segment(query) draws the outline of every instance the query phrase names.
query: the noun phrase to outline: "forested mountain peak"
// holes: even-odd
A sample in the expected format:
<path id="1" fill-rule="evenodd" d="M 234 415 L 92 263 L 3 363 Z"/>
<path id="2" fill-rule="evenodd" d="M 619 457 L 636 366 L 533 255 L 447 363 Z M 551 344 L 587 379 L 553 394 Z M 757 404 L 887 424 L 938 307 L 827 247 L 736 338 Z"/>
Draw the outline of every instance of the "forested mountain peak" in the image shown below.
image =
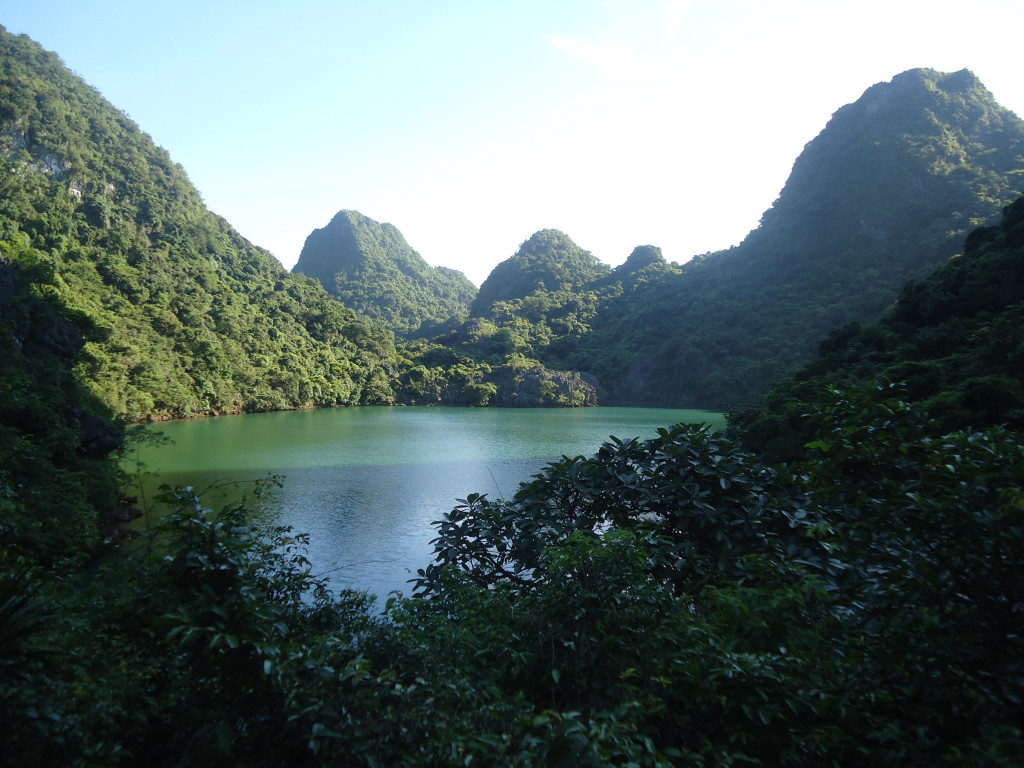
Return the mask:
<path id="1" fill-rule="evenodd" d="M 635 247 L 625 262 L 614 269 L 615 274 L 623 273 L 628 274 L 634 273 L 654 263 L 666 263 L 660 247 L 649 245 L 643 245 Z"/>
<path id="2" fill-rule="evenodd" d="M 341 210 L 325 227 L 315 230 L 308 236 L 293 271 L 319 279 L 327 290 L 348 306 L 370 319 L 383 323 L 401 335 L 413 334 L 422 327 L 433 328 L 448 321 L 465 316 L 477 290 L 463 273 L 452 269 L 431 267 L 408 243 L 400 231 L 390 223 L 380 223 L 353 210 Z"/>
<path id="3" fill-rule="evenodd" d="M 899 265 L 916 278 L 956 251 L 968 231 L 983 224 L 1014 197 L 1021 184 L 1019 172 L 1024 168 L 1024 123 L 1008 109 L 1003 108 L 969 69 L 948 74 L 928 69 L 912 69 L 867 89 L 860 99 L 837 110 L 821 133 L 800 154 L 780 196 L 762 218 L 761 226 L 748 237 L 756 247 L 777 252 L 781 247 L 808 252 L 833 248 L 837 235 L 848 239 L 862 260 L 898 249 L 916 251 L 916 258 Z M 823 217 L 828 217 L 829 227 L 814 226 Z M 877 302 L 869 309 L 873 313 L 881 309 Z"/>
<path id="4" fill-rule="evenodd" d="M 611 271 L 609 267 L 598 261 L 592 253 L 581 248 L 566 234 L 554 229 L 544 229 L 535 233 L 523 243 L 515 254 L 497 265 L 484 282 L 472 307 L 472 316 L 484 316 L 496 302 L 525 298 L 538 291 L 557 292 L 579 288 Z"/>
<path id="5" fill-rule="evenodd" d="M 593 330 L 562 357 L 562 363 L 595 373 L 613 400 L 721 408 L 753 400 L 765 392 L 770 381 L 783 378 L 812 358 L 822 337 L 832 327 L 852 321 L 876 320 L 908 280 L 921 278 L 960 250 L 967 232 L 995 217 L 1024 187 L 1024 121 L 1000 105 L 969 70 L 947 73 L 916 68 L 869 88 L 859 100 L 841 108 L 799 156 L 779 197 L 740 246 L 698 258 L 661 280 L 647 282 L 614 311 L 599 310 L 591 323 Z"/>

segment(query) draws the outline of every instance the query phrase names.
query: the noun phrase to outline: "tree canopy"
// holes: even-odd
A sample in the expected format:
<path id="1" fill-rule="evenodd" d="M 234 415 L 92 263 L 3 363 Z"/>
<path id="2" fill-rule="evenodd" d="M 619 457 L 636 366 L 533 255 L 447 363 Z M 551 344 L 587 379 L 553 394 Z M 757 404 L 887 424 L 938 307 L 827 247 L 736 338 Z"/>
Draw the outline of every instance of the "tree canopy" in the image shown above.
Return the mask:
<path id="1" fill-rule="evenodd" d="M 827 385 L 870 387 L 876 384 L 899 387 L 902 397 L 929 415 L 946 429 L 979 429 L 1002 424 L 1017 430 L 1024 429 L 1024 341 L 1021 318 L 1024 314 L 1024 196 L 1005 208 L 1000 223 L 973 231 L 966 240 L 963 254 L 955 256 L 925 279 L 908 283 L 893 306 L 874 324 L 850 323 L 833 329 L 820 344 L 820 356 L 788 379 L 778 383 L 760 405 L 735 415 L 732 426 L 748 445 L 776 458 L 791 457 L 810 437 L 802 415 Z"/>

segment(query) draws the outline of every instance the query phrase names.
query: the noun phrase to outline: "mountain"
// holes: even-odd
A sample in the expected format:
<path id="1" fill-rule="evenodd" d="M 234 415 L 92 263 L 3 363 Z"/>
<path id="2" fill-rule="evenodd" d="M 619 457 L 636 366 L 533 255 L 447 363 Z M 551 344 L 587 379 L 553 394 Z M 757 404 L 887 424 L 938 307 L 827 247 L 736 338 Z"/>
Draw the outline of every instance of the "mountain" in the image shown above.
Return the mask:
<path id="1" fill-rule="evenodd" d="M 407 242 L 399 230 L 391 224 L 377 222 L 354 211 L 343 210 L 338 213 L 328 225 L 311 233 L 307 238 L 293 272 L 305 274 L 321 281 L 330 293 L 368 319 L 388 327 L 403 336 L 429 333 L 449 321 L 465 318 L 477 289 L 462 272 L 443 267 L 431 267 Z"/>
<path id="2" fill-rule="evenodd" d="M 558 404 L 604 402 L 731 408 L 750 402 L 812 358 L 828 329 L 853 321 L 872 322 L 909 279 L 919 279 L 957 252 L 967 231 L 985 222 L 1018 195 L 1024 172 L 1024 122 L 997 104 L 973 74 L 912 70 L 871 88 L 857 102 L 842 108 L 796 160 L 791 177 L 757 229 L 735 248 L 698 257 L 681 267 L 667 262 L 654 246 L 640 246 L 621 267 L 611 270 L 557 229 L 537 232 L 491 273 L 470 305 L 472 286 L 460 273 L 428 267 L 395 228 L 345 210 L 310 236 L 296 270 L 318 275 L 354 306 L 346 306 L 306 274 L 293 274 L 207 209 L 184 172 L 132 122 L 34 42 L 2 32 L 0 39 L 0 254 L 35 280 L 33 291 L 59 302 L 72 316 L 87 318 L 73 372 L 114 414 L 130 421 L 288 408 L 402 402 L 460 404 Z M 434 341 L 395 346 L 393 332 L 367 318 L 375 317 L 403 335 L 435 335 Z M 522 370 L 533 370 L 534 384 L 524 390 Z M 469 304 L 470 319 L 455 325 Z"/>
<path id="3" fill-rule="evenodd" d="M 492 365 L 523 357 L 545 360 L 552 369 L 577 370 L 564 362 L 576 346 L 592 332 L 592 322 L 608 322 L 618 315 L 638 289 L 678 271 L 678 267 L 668 264 L 657 247 L 638 246 L 625 263 L 613 269 L 597 261 L 590 252 L 579 247 L 565 234 L 556 230 L 542 230 L 529 238 L 514 256 L 499 264 L 485 281 L 473 306 L 473 316 L 446 336 L 435 339 L 471 358 Z M 601 387 L 593 376 L 582 372 L 583 379 Z M 619 354 L 614 342 L 610 354 Z M 608 394 L 602 391 L 600 396 L 603 402 Z"/>
<path id="4" fill-rule="evenodd" d="M 549 365 L 588 371 L 596 375 L 612 401 L 725 409 L 758 399 L 773 381 L 785 377 L 814 356 L 819 341 L 830 328 L 844 323 L 874 321 L 909 279 L 919 279 L 957 253 L 967 232 L 994 217 L 1024 189 L 1024 121 L 998 104 L 973 74 L 966 70 L 949 74 L 918 68 L 869 88 L 858 101 L 840 109 L 797 159 L 783 191 L 753 232 L 737 247 L 695 258 L 681 268 L 599 307 L 585 332 L 550 347 L 541 359 Z"/>
<path id="5" fill-rule="evenodd" d="M 270 254 L 242 238 L 228 223 L 208 210 L 183 170 L 128 118 L 33 41 L 0 30 L 0 252 L 10 262 L 36 276 L 34 290 L 89 320 L 82 350 L 75 362 L 76 375 L 118 416 L 135 420 L 302 407 L 393 402 L 398 370 L 392 334 L 359 318 L 308 277 L 290 274 Z"/>
<path id="6" fill-rule="evenodd" d="M 610 269 L 577 245 L 565 234 L 557 230 L 547 229 L 537 232 L 522 244 L 516 253 L 495 267 L 484 282 L 472 306 L 473 316 L 484 316 L 499 302 L 522 300 L 539 293 L 555 293 L 577 289 L 607 274 Z"/>
<path id="7" fill-rule="evenodd" d="M 208 210 L 182 169 L 128 118 L 31 40 L 0 32 L 0 255 L 32 289 L 79 323 L 83 346 L 66 360 L 74 377 L 115 417 L 131 422 L 216 414 L 361 404 L 536 405 L 583 405 L 597 402 L 594 383 L 574 373 L 550 371 L 535 360 L 477 361 L 420 339 L 397 347 L 393 331 L 366 317 L 373 309 L 364 303 L 362 316 L 330 294 L 311 276 L 288 273 L 272 255 L 244 239 L 225 221 Z M 427 267 L 392 226 L 379 224 L 352 212 L 342 212 L 321 235 L 344 231 L 366 257 L 359 290 L 389 299 L 398 327 L 426 329 L 464 313 L 476 289 L 458 272 Z M 306 263 L 314 262 L 318 232 L 307 243 Z"/>

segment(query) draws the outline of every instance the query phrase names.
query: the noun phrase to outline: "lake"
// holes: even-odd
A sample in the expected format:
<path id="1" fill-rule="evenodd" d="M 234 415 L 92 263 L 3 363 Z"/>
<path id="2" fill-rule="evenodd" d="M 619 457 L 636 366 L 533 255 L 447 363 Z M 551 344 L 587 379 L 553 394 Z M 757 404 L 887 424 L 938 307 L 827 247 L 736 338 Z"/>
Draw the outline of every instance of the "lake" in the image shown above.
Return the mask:
<path id="1" fill-rule="evenodd" d="M 284 475 L 283 485 L 263 506 L 273 520 L 310 534 L 309 558 L 315 573 L 327 576 L 333 588 L 349 587 L 368 590 L 383 601 L 393 589 L 410 594 L 409 579 L 430 562 L 435 531 L 432 524 L 469 493 L 485 493 L 492 498 L 511 498 L 520 484 L 561 456 L 592 455 L 612 435 L 622 439 L 655 437 L 657 428 L 680 422 L 704 423 L 724 428 L 724 415 L 706 411 L 637 408 L 521 409 L 410 407 L 359 407 L 230 416 L 164 423 L 155 427 L 174 443 L 140 448 L 137 458 L 164 483 L 191 486 L 198 491 L 233 480 L 250 489 L 252 481 L 270 474 Z M 203 502 L 215 509 L 218 503 L 212 495 Z"/>

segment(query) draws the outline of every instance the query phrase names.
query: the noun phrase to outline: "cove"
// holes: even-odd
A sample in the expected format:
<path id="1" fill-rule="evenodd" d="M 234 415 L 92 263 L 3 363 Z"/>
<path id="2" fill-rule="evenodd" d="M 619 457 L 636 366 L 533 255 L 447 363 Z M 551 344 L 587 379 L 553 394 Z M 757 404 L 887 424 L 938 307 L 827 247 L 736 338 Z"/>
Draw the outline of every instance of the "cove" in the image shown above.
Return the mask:
<path id="1" fill-rule="evenodd" d="M 562 456 L 593 455 L 611 435 L 621 439 L 655 437 L 657 428 L 681 422 L 706 423 L 717 429 L 725 426 L 724 415 L 706 411 L 640 408 L 526 409 L 409 407 L 358 407 L 229 416 L 165 423 L 154 428 L 172 441 L 169 445 L 141 447 L 134 458 L 159 475 L 158 482 L 191 487 L 199 491 L 229 482 L 248 489 L 253 481 L 271 474 L 284 475 L 283 486 L 262 503 L 264 511 L 274 521 L 311 535 L 308 557 L 316 574 L 327 576 L 332 587 L 364 589 L 384 600 L 391 591 L 412 592 L 408 580 L 431 561 L 432 524 L 470 493 L 485 493 L 492 498 L 511 498 L 520 484 Z M 203 497 L 204 505 L 217 508 L 216 497 Z M 151 496 L 153 481 L 145 492 Z"/>

